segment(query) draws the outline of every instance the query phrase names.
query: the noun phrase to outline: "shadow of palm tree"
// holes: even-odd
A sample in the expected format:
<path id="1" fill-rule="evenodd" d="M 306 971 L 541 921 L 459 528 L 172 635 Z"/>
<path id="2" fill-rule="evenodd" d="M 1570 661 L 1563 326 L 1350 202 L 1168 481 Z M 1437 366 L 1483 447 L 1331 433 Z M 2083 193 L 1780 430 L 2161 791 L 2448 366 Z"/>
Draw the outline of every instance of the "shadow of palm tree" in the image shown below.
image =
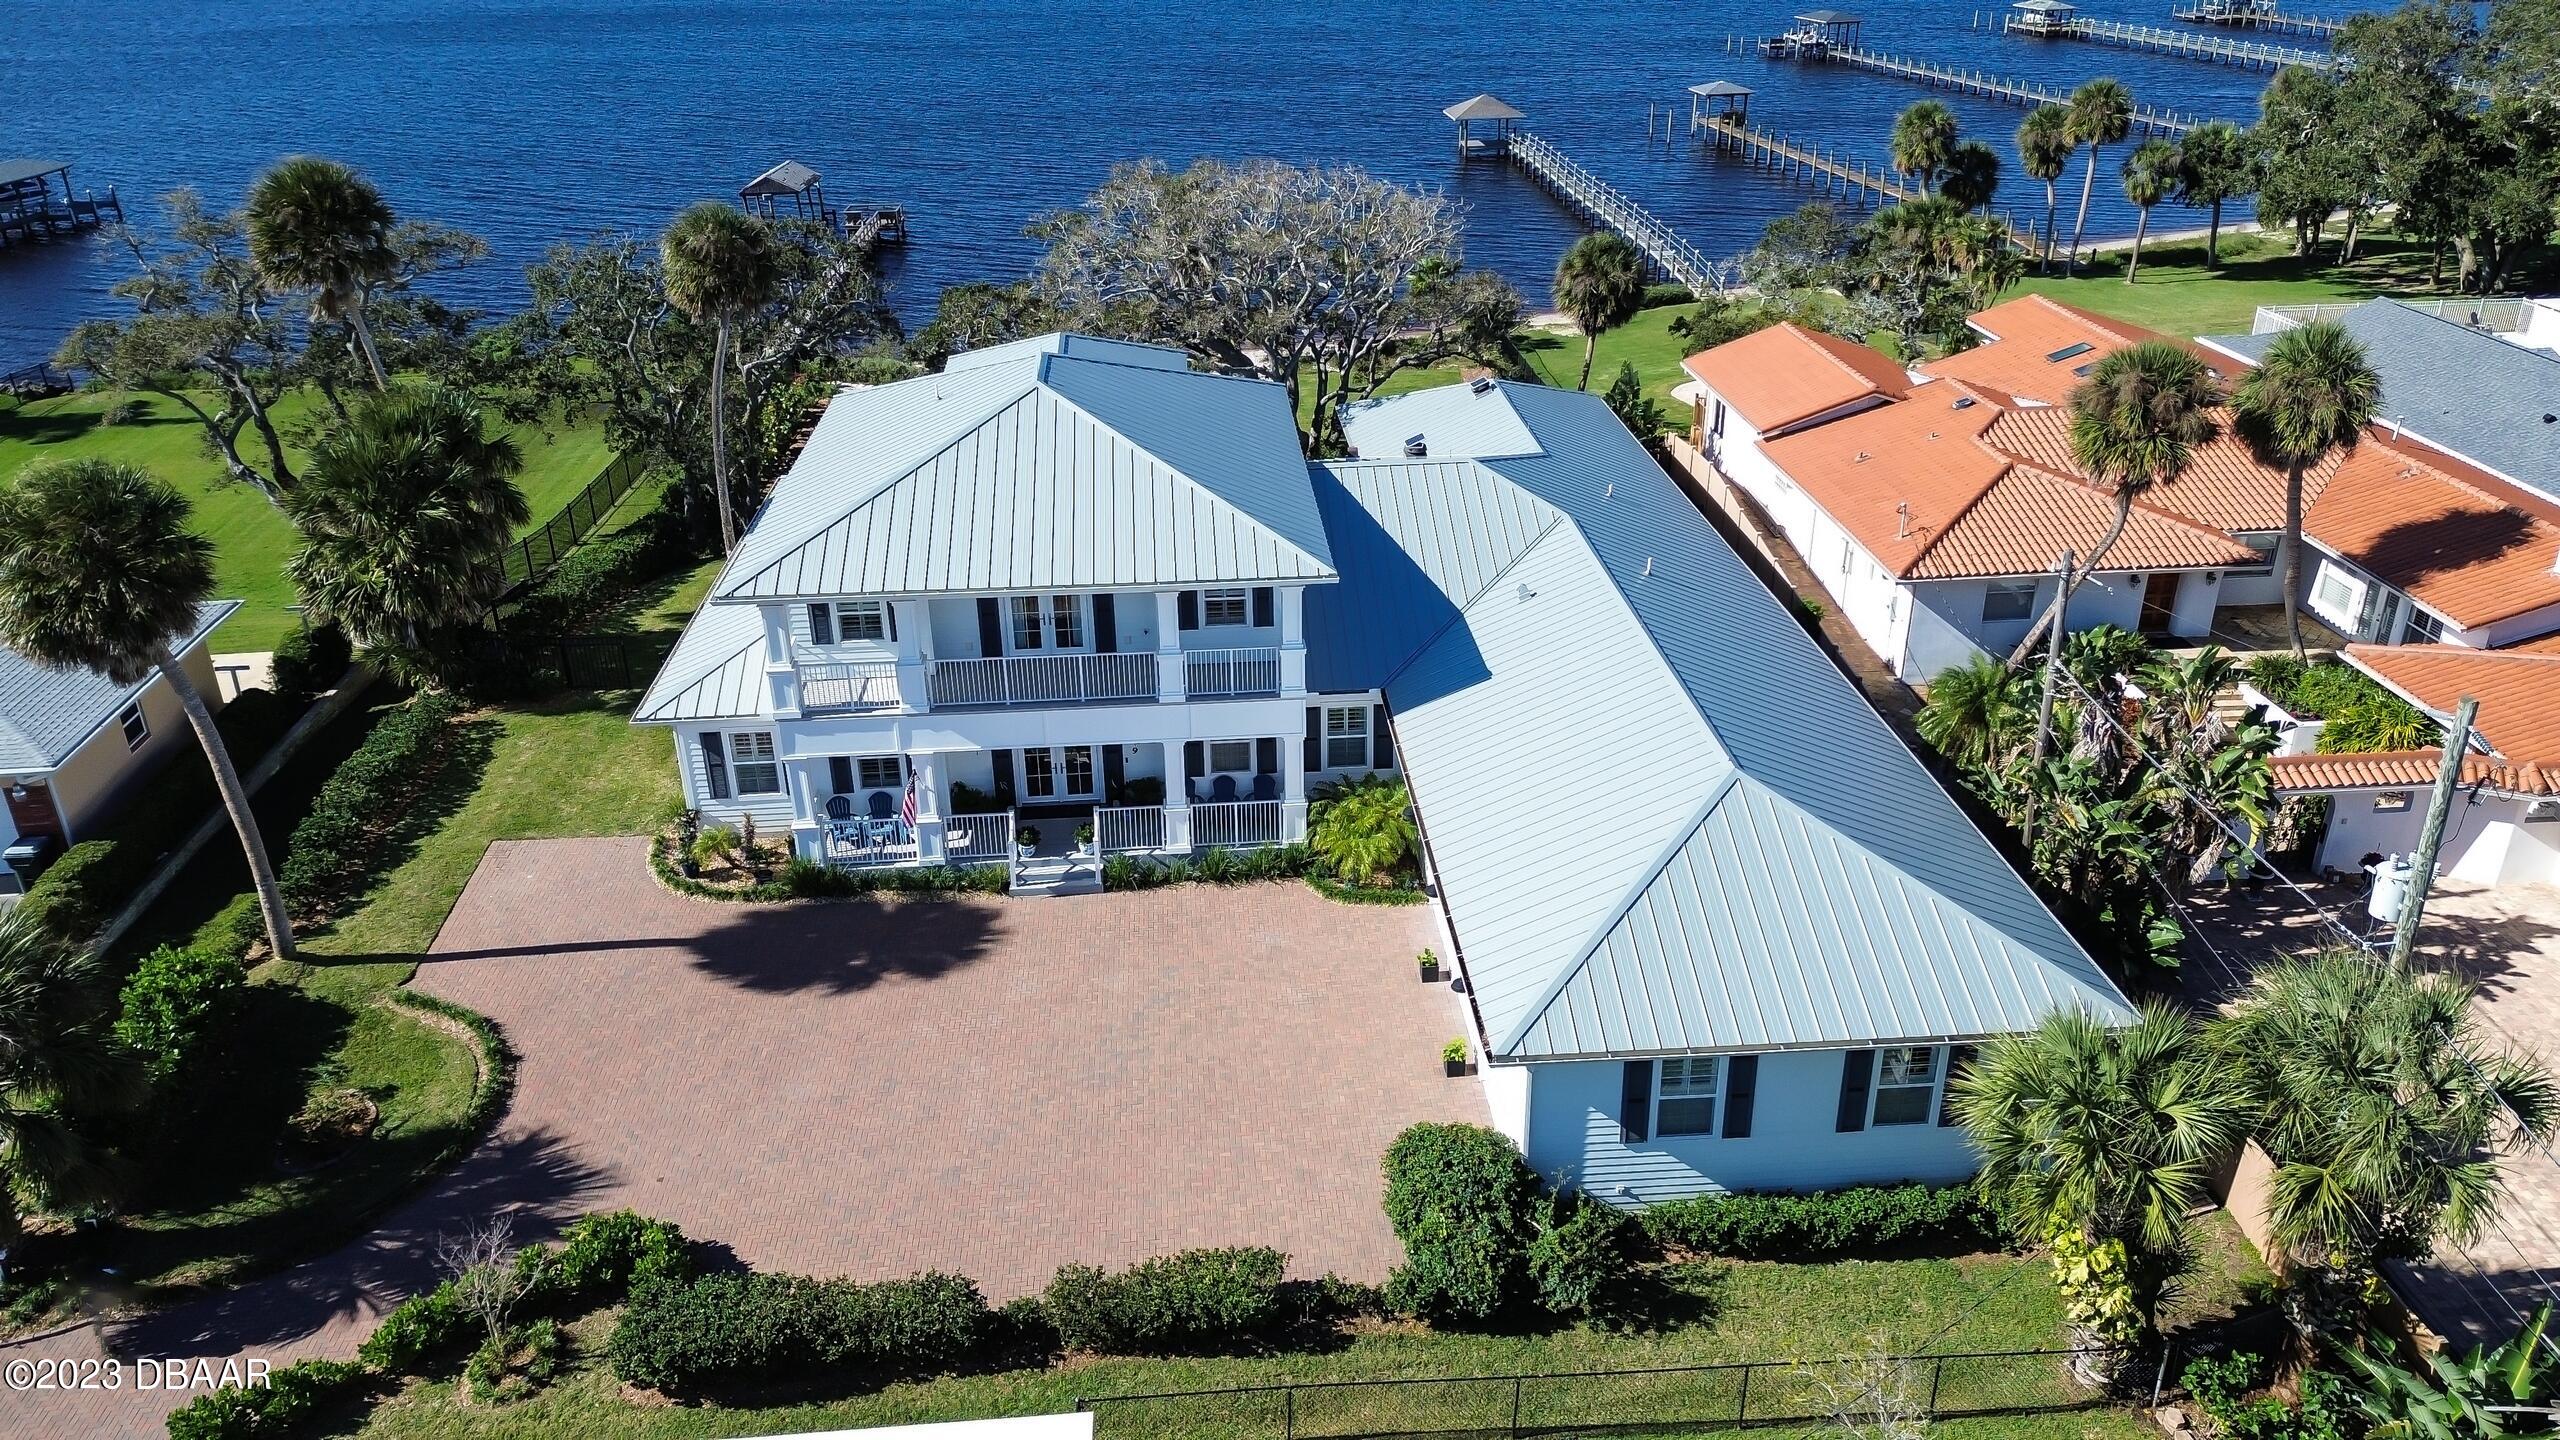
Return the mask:
<path id="1" fill-rule="evenodd" d="M 2481 565 L 2536 540 L 2535 526 L 2525 514 L 2509 508 L 2492 512 L 2452 511 L 2394 523 L 2379 534 L 2358 558 L 2367 569 L 2393 577 L 2393 584 L 2402 589 L 2431 576 Z"/>
<path id="2" fill-rule="evenodd" d="M 683 945 L 695 969 L 731 985 L 757 993 L 839 995 L 862 991 L 891 978 L 934 979 L 987 956 L 1003 932 L 1002 906 L 985 900 L 906 901 L 863 899 L 834 902 L 740 906 L 733 918 Z"/>

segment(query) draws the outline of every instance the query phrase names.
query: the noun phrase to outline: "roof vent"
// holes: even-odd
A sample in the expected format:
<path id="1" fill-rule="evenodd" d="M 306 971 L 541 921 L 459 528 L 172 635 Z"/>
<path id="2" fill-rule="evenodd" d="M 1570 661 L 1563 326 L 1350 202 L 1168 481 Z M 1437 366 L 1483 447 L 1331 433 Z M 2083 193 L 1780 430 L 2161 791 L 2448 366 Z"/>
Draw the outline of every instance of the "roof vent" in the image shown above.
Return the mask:
<path id="1" fill-rule="evenodd" d="M 1407 458 L 1419 458 L 1427 456 L 1428 450 L 1425 436 L 1418 434 L 1409 438 L 1404 442 L 1403 453 Z"/>
<path id="2" fill-rule="evenodd" d="M 1615 486 L 1614 481 L 1607 484 L 1604 490 L 1604 499 L 1614 498 Z"/>
<path id="3" fill-rule="evenodd" d="M 1479 376 L 1469 383 L 1470 392 L 1477 395 L 1483 395 L 1489 393 L 1495 389 L 1496 383 L 1491 376 Z"/>
<path id="4" fill-rule="evenodd" d="M 2556 414 L 2552 412 L 2546 412 L 2541 416 L 2543 423 L 2550 424 L 2560 421 L 2560 414 Z"/>
<path id="5" fill-rule="evenodd" d="M 1518 584 L 1517 591 L 1518 599 L 1524 603 L 1535 598 L 1536 592 L 1526 582 Z"/>
<path id="6" fill-rule="evenodd" d="M 1854 457 L 1853 463 L 1865 463 L 1870 457 L 1870 453 L 1862 450 L 1856 453 Z"/>
<path id="7" fill-rule="evenodd" d="M 1958 397 L 1953 403 L 1952 408 L 1959 411 L 1969 409 L 1976 405 L 1977 401 L 1975 397 L 1967 395 Z"/>
<path id="8" fill-rule="evenodd" d="M 1897 504 L 1897 539 L 1908 539 L 1910 535 L 1910 505 L 1905 501 Z"/>
<path id="9" fill-rule="evenodd" d="M 1642 575 L 1649 578 L 1652 573 L 1654 565 L 1654 556 L 1648 555 L 1643 562 Z"/>

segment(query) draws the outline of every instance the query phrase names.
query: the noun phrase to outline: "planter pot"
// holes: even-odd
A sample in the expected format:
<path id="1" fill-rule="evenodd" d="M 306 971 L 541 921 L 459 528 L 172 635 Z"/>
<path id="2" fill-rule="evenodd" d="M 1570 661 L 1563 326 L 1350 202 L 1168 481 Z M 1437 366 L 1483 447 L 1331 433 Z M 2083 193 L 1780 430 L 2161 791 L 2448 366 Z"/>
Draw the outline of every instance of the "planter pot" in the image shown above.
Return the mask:
<path id="1" fill-rule="evenodd" d="M 1023 863 L 1028 863 L 1036 858 L 1036 849 L 1032 846 L 1017 845 L 1017 859 Z"/>
<path id="2" fill-rule="evenodd" d="M 1437 983 L 1440 978 L 1439 967 L 1435 964 L 1418 966 L 1421 980 L 1425 983 Z"/>
<path id="3" fill-rule="evenodd" d="M 1467 1062 L 1462 1060 L 1444 1060 L 1444 1072 L 1448 1078 L 1462 1078 L 1467 1074 L 1468 1068 Z"/>

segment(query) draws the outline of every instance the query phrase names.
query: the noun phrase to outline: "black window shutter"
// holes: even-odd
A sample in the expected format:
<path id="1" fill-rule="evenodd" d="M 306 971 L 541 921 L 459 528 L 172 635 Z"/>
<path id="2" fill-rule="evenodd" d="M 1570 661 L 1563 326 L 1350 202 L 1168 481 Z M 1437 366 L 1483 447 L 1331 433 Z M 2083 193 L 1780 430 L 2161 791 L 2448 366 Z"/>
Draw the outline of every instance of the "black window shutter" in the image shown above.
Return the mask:
<path id="1" fill-rule="evenodd" d="M 1372 769 L 1394 769 L 1395 755 L 1389 729 L 1387 708 L 1383 703 L 1372 707 L 1371 727 Z"/>
<path id="2" fill-rule="evenodd" d="M 1010 808 L 1015 800 L 1015 772 L 1013 751 L 1006 749 L 998 749 L 991 752 L 994 792 L 999 804 Z"/>
<path id="3" fill-rule="evenodd" d="M 1721 1134 L 1725 1138 L 1748 1138 L 1751 1132 L 1756 1092 L 1757 1055 L 1735 1055 L 1727 1060 L 1725 1109 Z"/>
<path id="4" fill-rule="evenodd" d="M 1124 748 L 1116 743 L 1101 747 L 1101 769 L 1106 803 L 1119 804 L 1125 784 Z"/>
<path id="5" fill-rule="evenodd" d="M 706 789 L 711 800 L 725 800 L 731 798 L 731 793 L 723 737 L 717 732 L 704 732 L 699 738 L 700 752 L 704 769 Z"/>
<path id="6" fill-rule="evenodd" d="M 1178 628 L 1182 631 L 1196 631 L 1200 625 L 1199 592 L 1195 590 L 1185 590 L 1178 593 Z"/>
<path id="7" fill-rule="evenodd" d="M 999 601 L 992 597 L 980 597 L 977 601 L 977 618 L 982 657 L 999 657 L 1005 654 L 1002 611 Z"/>
<path id="8" fill-rule="evenodd" d="M 1306 710 L 1306 730 L 1304 744 L 1304 764 L 1307 771 L 1313 772 L 1325 769 L 1323 751 L 1324 719 L 1322 706 L 1308 706 Z"/>
<path id="9" fill-rule="evenodd" d="M 1253 587 L 1251 594 L 1251 621 L 1255 627 L 1268 628 L 1274 625 L 1275 592 L 1273 587 Z"/>
<path id="10" fill-rule="evenodd" d="M 1866 1126 L 1869 1093 L 1874 1059 L 1873 1050 L 1853 1050 L 1844 1053 L 1841 1088 L 1835 1130 L 1840 1133 L 1862 1131 Z"/>
<path id="11" fill-rule="evenodd" d="M 1278 775 L 1280 767 L 1278 755 L 1279 743 L 1276 737 L 1258 737 L 1256 744 L 1256 775 Z"/>
<path id="12" fill-rule="evenodd" d="M 884 618 L 887 641 L 894 644 L 899 640 L 896 607 L 894 602 L 881 601 Z"/>
<path id="13" fill-rule="evenodd" d="M 831 604 L 813 603 L 806 606 L 812 643 L 818 645 L 829 645 L 834 643 L 833 608 Z"/>
<path id="14" fill-rule="evenodd" d="M 1622 1143 L 1643 1144 L 1649 1137 L 1649 1122 L 1654 1083 L 1654 1061 L 1634 1060 L 1623 1063 L 1620 1122 Z"/>
<path id="15" fill-rule="evenodd" d="M 1096 593 L 1092 599 L 1093 644 L 1096 653 L 1115 653 L 1117 645 L 1115 597 L 1109 593 Z"/>
<path id="16" fill-rule="evenodd" d="M 855 770 L 853 760 L 844 756 L 831 756 L 829 760 L 831 792 L 837 794 L 851 793 L 857 789 Z"/>
<path id="17" fill-rule="evenodd" d="M 1204 741 L 1194 740 L 1186 742 L 1184 750 L 1185 775 L 1187 779 L 1199 779 L 1206 775 L 1205 761 L 1206 750 Z"/>
<path id="18" fill-rule="evenodd" d="M 1972 1045 L 1954 1045 L 1949 1048 L 1946 1076 L 1946 1085 L 1942 1093 L 1937 1123 L 1943 1128 L 1958 1123 L 1952 1108 L 1954 1081 L 1973 1064 L 1978 1048 Z"/>

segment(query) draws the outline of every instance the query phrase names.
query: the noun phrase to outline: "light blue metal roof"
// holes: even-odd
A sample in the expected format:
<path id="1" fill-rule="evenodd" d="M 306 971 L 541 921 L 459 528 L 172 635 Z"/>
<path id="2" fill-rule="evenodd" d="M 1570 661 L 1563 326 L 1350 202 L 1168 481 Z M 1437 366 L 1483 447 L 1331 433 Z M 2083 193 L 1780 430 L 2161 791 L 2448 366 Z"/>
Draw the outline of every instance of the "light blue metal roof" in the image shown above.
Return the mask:
<path id="1" fill-rule="evenodd" d="M 1129 366 L 1178 371 L 1189 370 L 1188 356 L 1178 348 L 1111 339 L 1072 332 L 1050 332 L 1016 341 L 987 346 L 953 355 L 946 363 L 945 373 L 1012 363 L 1034 355 L 1061 355 Z"/>
<path id="2" fill-rule="evenodd" d="M 2127 1016 L 2125 1000 L 1866 702 L 1595 396 L 1504 383 L 1478 395 L 1461 385 L 1364 406 L 1345 416 L 1350 439 L 1364 454 L 1396 454 L 1419 433 L 1429 460 L 1334 463 L 1324 496 L 1346 580 L 1309 594 L 1310 655 L 1330 689 L 1349 681 L 1383 685 L 1494 1055 L 1526 1059 L 1970 1038 L 2024 1029 L 2058 1006 Z M 1401 566 L 1373 555 L 1386 542 L 1405 553 Z"/>
<path id="3" fill-rule="evenodd" d="M 757 717 L 766 714 L 768 694 L 764 673 L 764 635 L 761 611 L 753 606 L 705 605 L 698 609 L 632 714 L 635 723 L 664 723 Z"/>
<path id="4" fill-rule="evenodd" d="M 96 670 L 49 668 L 12 649 L 0 645 L 0 772 L 28 775 L 50 770 L 68 760 L 90 736 L 112 721 L 153 683 L 156 675 L 130 685 L 120 685 Z M 200 605 L 193 630 L 173 651 L 183 657 L 205 643 L 213 630 L 240 608 L 240 601 L 222 600 Z"/>
<path id="5" fill-rule="evenodd" d="M 837 396 L 712 589 L 714 602 L 866 594 L 929 594 L 1330 580 L 1334 575 L 1321 517 L 1301 459 L 1285 390 L 1265 382 L 1188 371 L 1176 351 L 1057 335 L 1008 345 L 992 356 L 958 356 L 947 372 Z"/>
<path id="6" fill-rule="evenodd" d="M 2401 424 L 2421 438 L 2505 476 L 2549 498 L 2560 499 L 2560 421 L 2548 417 L 2560 416 L 2560 356 L 2511 343 L 2488 332 L 2386 298 L 2357 304 L 2336 318 L 2364 348 L 2384 387 L 2380 420 Z M 2271 333 L 2207 337 L 2206 343 L 2259 362 L 2278 335 Z"/>

